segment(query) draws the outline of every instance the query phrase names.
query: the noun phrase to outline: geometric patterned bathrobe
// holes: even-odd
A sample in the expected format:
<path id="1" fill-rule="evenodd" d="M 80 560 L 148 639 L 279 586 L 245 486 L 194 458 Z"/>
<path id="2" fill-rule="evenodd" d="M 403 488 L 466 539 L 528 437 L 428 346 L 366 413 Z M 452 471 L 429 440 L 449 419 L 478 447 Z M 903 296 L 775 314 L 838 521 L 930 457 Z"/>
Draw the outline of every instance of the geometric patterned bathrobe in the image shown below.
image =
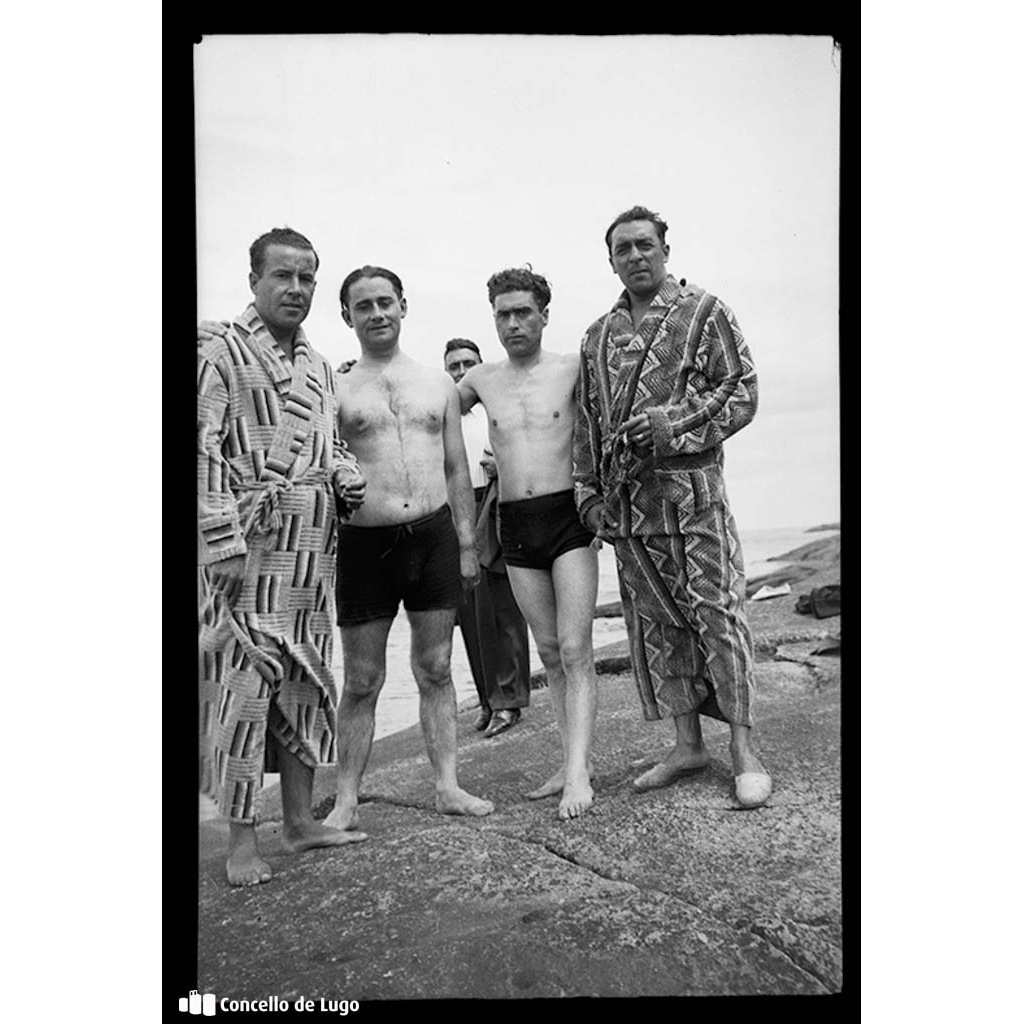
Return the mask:
<path id="1" fill-rule="evenodd" d="M 310 767 L 335 761 L 337 692 L 331 670 L 334 621 L 334 582 L 337 527 L 335 484 L 341 486 L 358 471 L 356 460 L 337 437 L 334 373 L 327 361 L 310 347 L 301 328 L 296 332 L 293 363 L 288 360 L 251 304 L 233 323 L 227 337 L 205 341 L 198 357 L 198 505 L 200 567 L 240 553 L 246 556 L 244 584 L 232 603 L 210 586 L 206 569 L 200 571 L 199 682 L 201 791 L 217 799 L 221 812 L 237 823 L 255 823 L 264 769 L 275 770 L 266 731 Z"/>
<path id="2" fill-rule="evenodd" d="M 620 520 L 614 544 L 633 671 L 645 719 L 699 711 L 742 725 L 752 724 L 753 644 L 744 609 L 745 583 L 740 543 L 724 489 L 722 441 L 750 422 L 757 408 L 757 378 L 748 348 L 731 310 L 703 289 L 668 276 L 638 327 L 633 328 L 627 292 L 623 292 L 615 306 L 588 329 L 581 346 L 581 365 L 574 447 L 576 501 L 581 515 L 602 499 Z M 654 444 L 646 452 L 623 439 L 620 425 L 642 411 L 650 414 Z"/>

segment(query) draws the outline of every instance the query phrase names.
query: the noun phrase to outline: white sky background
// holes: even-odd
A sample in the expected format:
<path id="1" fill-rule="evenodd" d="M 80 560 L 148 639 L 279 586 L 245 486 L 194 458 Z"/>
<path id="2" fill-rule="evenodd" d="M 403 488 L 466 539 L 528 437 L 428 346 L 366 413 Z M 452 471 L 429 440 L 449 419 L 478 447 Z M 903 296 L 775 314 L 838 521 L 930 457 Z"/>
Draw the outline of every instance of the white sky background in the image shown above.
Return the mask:
<path id="1" fill-rule="evenodd" d="M 753 423 L 727 443 L 727 486 L 741 530 L 839 520 L 838 315 L 839 58 L 829 37 L 575 37 L 363 35 L 283 36 L 209 36 L 195 50 L 197 144 L 198 318 L 226 319 L 248 304 L 248 245 L 263 231 L 286 224 L 308 235 L 321 257 L 317 294 L 305 327 L 315 347 L 336 364 L 359 353 L 356 337 L 340 318 L 337 289 L 348 271 L 369 262 L 392 268 L 403 280 L 409 305 L 400 344 L 414 358 L 439 367 L 444 343 L 452 335 L 473 338 L 488 360 L 502 358 L 485 292 L 491 272 L 528 262 L 549 280 L 553 294 L 545 347 L 574 352 L 587 325 L 610 307 L 622 288 L 607 262 L 603 233 L 616 214 L 637 203 L 650 207 L 669 222 L 670 271 L 718 294 L 734 310 L 758 367 L 761 406 Z"/>

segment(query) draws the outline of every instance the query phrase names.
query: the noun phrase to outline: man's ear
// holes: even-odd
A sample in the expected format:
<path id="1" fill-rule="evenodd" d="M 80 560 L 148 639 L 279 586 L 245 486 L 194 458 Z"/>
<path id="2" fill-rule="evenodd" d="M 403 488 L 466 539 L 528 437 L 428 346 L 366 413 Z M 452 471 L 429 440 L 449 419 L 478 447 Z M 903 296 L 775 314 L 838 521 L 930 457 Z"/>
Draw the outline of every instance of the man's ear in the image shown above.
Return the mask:
<path id="1" fill-rule="evenodd" d="M 549 306 L 546 306 L 541 312 L 542 320 L 544 325 L 547 326 L 548 322 L 549 314 Z"/>
<path id="2" fill-rule="evenodd" d="M 343 321 L 351 328 L 353 325 L 348 308 L 344 304 L 341 307 L 341 313 Z"/>
<path id="3" fill-rule="evenodd" d="M 401 318 L 404 318 L 407 312 L 407 302 L 404 296 L 399 302 L 400 310 L 400 314 Z"/>
<path id="4" fill-rule="evenodd" d="M 665 260 L 667 261 L 669 257 L 670 251 L 670 246 L 666 243 L 662 243 L 662 247 L 665 255 Z"/>
<path id="5" fill-rule="evenodd" d="M 613 259 L 611 255 L 609 255 L 608 260 L 609 265 L 615 275 L 617 276 L 617 271 L 616 271 Z"/>
<path id="6" fill-rule="evenodd" d="M 251 270 L 248 276 L 250 289 L 255 296 L 256 290 L 256 286 L 259 279 L 257 275 L 253 272 Z"/>

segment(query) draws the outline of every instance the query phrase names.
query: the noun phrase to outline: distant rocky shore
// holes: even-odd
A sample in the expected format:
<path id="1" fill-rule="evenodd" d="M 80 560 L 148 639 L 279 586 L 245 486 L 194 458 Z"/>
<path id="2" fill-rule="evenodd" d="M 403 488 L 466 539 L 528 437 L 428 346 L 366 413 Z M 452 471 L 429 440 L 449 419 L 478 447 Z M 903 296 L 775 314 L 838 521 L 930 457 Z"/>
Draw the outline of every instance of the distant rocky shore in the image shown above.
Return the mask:
<path id="1" fill-rule="evenodd" d="M 807 533 L 835 531 L 835 535 L 810 542 L 788 552 L 765 559 L 771 562 L 786 563 L 777 570 L 748 579 L 747 584 L 747 596 L 749 597 L 764 585 L 775 587 L 787 583 L 793 584 L 821 572 L 834 572 L 835 579 L 831 582 L 839 583 L 841 546 L 840 539 L 840 523 L 821 525 L 808 529 Z M 622 616 L 621 602 L 615 601 L 596 606 L 594 618 L 609 618 Z"/>
<path id="2" fill-rule="evenodd" d="M 768 558 L 766 561 L 784 563 L 778 570 L 747 580 L 747 596 L 750 596 L 763 586 L 775 587 L 787 583 L 793 584 L 822 572 L 835 575 L 829 582 L 840 583 L 841 549 L 841 539 L 838 524 L 814 527 L 806 532 L 836 531 L 835 535 L 808 543 L 786 553 Z"/>

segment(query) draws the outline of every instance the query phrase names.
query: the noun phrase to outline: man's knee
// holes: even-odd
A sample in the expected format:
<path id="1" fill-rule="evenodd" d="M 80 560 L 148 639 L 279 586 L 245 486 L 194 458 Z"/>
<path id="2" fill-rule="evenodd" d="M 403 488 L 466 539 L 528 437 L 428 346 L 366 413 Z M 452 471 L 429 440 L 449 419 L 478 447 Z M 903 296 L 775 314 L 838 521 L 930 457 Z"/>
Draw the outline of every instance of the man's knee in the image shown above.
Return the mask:
<path id="1" fill-rule="evenodd" d="M 450 662 L 451 646 L 447 646 L 443 648 L 432 648 L 417 653 L 413 658 L 412 665 L 414 677 L 421 688 L 442 687 L 451 681 Z"/>
<path id="2" fill-rule="evenodd" d="M 351 659 L 345 661 L 344 670 L 343 699 L 359 702 L 371 699 L 375 699 L 383 686 L 385 678 L 385 666 L 369 661 L 362 661 Z"/>
<path id="3" fill-rule="evenodd" d="M 555 636 L 535 636 L 535 645 L 542 664 L 548 668 L 561 665 L 562 661 L 560 644 Z"/>
<path id="4" fill-rule="evenodd" d="M 568 673 L 583 671 L 589 668 L 593 660 L 593 651 L 591 638 L 584 636 L 562 637 L 559 643 L 559 657 L 564 670 Z"/>

